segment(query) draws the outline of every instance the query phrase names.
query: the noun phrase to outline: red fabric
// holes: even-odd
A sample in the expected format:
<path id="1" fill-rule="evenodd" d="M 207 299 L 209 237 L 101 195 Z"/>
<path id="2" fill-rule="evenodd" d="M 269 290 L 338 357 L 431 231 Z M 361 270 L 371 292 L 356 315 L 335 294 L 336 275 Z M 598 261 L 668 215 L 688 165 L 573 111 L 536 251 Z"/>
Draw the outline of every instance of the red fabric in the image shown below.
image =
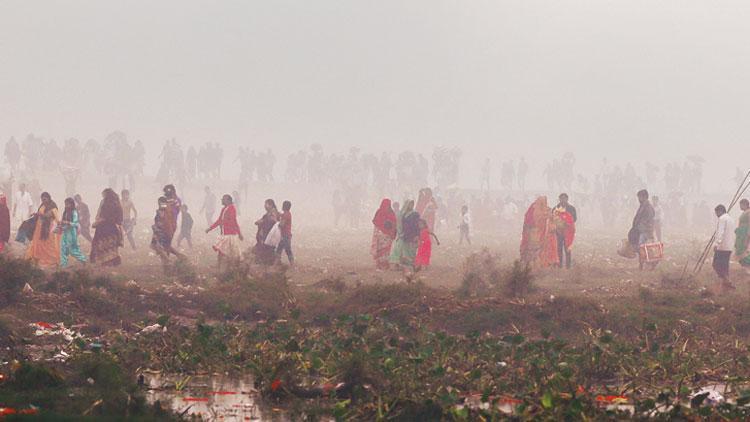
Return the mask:
<path id="1" fill-rule="evenodd" d="M 292 237 L 292 215 L 290 211 L 286 211 L 281 214 L 279 223 L 282 236 L 287 237 Z"/>
<path id="2" fill-rule="evenodd" d="M 525 215 L 520 249 L 521 261 L 529 263 L 541 267 L 545 267 L 555 264 L 558 259 L 557 255 L 556 240 L 551 210 L 547 205 L 546 197 L 539 197 L 529 208 Z"/>
<path id="3" fill-rule="evenodd" d="M 430 265 L 431 255 L 431 237 L 429 229 L 425 228 L 426 229 L 422 229 L 420 233 L 419 246 L 415 260 L 415 266 L 421 267 L 425 267 Z"/>
<path id="4" fill-rule="evenodd" d="M 558 216 L 565 222 L 564 237 L 564 243 L 566 248 L 570 248 L 572 246 L 575 236 L 575 223 L 572 215 L 566 211 L 558 212 Z"/>
<path id="5" fill-rule="evenodd" d="M 221 227 L 222 234 L 227 235 L 237 235 L 241 234 L 240 228 L 237 220 L 237 216 L 236 209 L 234 204 L 230 204 L 222 209 L 221 213 L 218 219 L 208 230 L 212 230 L 217 227 Z"/>
<path id="6" fill-rule="evenodd" d="M 391 209 L 391 200 L 386 198 L 382 200 L 380 207 L 377 211 L 372 221 L 375 227 L 395 240 L 396 235 L 397 219 L 395 212 Z"/>
<path id="7" fill-rule="evenodd" d="M 0 194 L 0 243 L 5 243 L 9 241 L 10 235 L 11 225 L 10 218 L 10 214 L 9 210 L 7 206 L 7 201 L 4 195 Z M 0 252 L 2 249 L 0 247 Z"/>

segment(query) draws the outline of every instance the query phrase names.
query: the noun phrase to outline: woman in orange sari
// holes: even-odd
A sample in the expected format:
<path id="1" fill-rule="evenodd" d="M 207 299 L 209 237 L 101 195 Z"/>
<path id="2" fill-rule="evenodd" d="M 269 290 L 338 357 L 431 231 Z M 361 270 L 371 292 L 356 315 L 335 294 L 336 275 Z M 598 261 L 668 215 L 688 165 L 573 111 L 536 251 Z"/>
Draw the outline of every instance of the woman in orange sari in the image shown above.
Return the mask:
<path id="1" fill-rule="evenodd" d="M 552 210 L 548 207 L 546 196 L 541 196 L 535 200 L 526 212 L 524 222 L 520 249 L 521 261 L 537 268 L 543 268 L 555 265 L 558 261 L 555 226 L 552 221 Z"/>
<path id="2" fill-rule="evenodd" d="M 56 227 L 60 220 L 60 214 L 57 206 L 48 192 L 41 193 L 41 204 L 36 214 L 36 221 L 31 242 L 26 252 L 26 258 L 32 260 L 36 261 L 39 266 L 49 268 L 56 267 L 60 262 L 60 238 Z"/>

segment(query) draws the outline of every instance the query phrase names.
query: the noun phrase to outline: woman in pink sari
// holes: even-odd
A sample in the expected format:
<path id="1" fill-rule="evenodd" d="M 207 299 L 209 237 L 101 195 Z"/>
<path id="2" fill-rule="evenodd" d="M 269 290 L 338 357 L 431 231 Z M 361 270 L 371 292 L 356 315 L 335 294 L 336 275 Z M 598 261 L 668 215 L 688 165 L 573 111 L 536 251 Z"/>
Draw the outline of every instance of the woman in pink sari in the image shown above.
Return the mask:
<path id="1" fill-rule="evenodd" d="M 547 200 L 545 196 L 541 196 L 533 202 L 525 214 L 520 251 L 521 261 L 537 268 L 543 268 L 555 265 L 558 261 L 555 226 L 552 220 L 552 211 L 547 204 Z"/>
<path id="2" fill-rule="evenodd" d="M 371 249 L 371 253 L 375 261 L 377 268 L 384 270 L 389 268 L 389 258 L 392 244 L 396 236 L 397 222 L 396 215 L 391 206 L 391 200 L 386 198 L 382 200 L 380 207 L 377 211 L 372 221 L 374 226 Z"/>

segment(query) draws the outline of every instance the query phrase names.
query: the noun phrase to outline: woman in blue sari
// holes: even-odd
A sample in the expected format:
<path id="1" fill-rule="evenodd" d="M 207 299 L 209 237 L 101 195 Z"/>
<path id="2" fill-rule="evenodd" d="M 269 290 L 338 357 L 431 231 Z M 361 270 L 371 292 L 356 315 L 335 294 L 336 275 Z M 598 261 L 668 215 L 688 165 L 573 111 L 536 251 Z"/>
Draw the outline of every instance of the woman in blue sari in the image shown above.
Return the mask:
<path id="1" fill-rule="evenodd" d="M 63 269 L 68 265 L 68 257 L 72 256 L 82 263 L 88 262 L 86 256 L 81 252 L 78 241 L 79 219 L 75 201 L 71 198 L 65 199 L 65 207 L 60 228 L 62 232 L 61 245 L 60 264 Z"/>

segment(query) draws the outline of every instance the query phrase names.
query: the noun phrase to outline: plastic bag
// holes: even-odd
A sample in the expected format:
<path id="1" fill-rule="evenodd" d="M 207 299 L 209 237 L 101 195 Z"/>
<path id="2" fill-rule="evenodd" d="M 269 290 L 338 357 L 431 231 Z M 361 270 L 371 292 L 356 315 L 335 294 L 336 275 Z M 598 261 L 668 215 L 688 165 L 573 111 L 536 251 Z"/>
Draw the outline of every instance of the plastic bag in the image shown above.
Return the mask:
<path id="1" fill-rule="evenodd" d="M 277 247 L 281 240 L 281 231 L 278 223 L 275 223 L 269 232 L 264 242 L 265 245 L 275 248 Z"/>

